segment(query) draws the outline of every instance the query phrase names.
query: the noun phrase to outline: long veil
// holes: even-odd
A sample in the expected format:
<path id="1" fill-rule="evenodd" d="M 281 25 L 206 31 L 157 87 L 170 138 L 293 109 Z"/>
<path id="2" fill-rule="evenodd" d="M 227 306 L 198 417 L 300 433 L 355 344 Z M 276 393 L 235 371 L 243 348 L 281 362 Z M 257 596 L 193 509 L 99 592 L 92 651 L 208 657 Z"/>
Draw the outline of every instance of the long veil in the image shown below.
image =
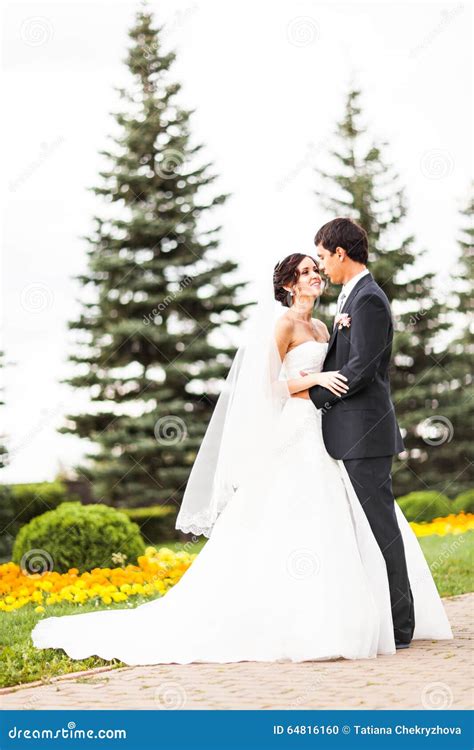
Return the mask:
<path id="1" fill-rule="evenodd" d="M 275 338 L 275 322 L 286 310 L 274 300 L 273 267 L 266 267 L 257 283 L 257 300 L 245 325 L 244 340 L 236 352 L 190 474 L 175 527 L 187 533 L 209 536 L 219 515 L 236 492 L 247 485 L 257 492 L 257 487 L 264 489 L 274 470 L 273 460 L 278 420 L 283 407 L 290 395 L 286 380 L 282 375 L 282 364 Z"/>

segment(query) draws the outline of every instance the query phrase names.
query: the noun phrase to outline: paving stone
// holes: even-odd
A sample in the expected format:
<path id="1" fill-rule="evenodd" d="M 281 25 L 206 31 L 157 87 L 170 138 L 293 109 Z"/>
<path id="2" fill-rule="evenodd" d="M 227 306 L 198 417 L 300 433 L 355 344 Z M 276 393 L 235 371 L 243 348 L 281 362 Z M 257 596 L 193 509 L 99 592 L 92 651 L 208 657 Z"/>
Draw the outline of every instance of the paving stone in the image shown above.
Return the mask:
<path id="1" fill-rule="evenodd" d="M 457 709 L 474 707 L 471 683 L 473 593 L 443 600 L 455 635 L 454 641 L 414 641 L 409 649 L 375 659 L 354 661 L 346 660 L 291 663 L 244 662 L 225 664 L 160 665 L 89 671 L 86 676 L 64 677 L 43 685 L 13 688 L 0 694 L 0 708 L 31 710 L 66 708 L 93 709 L 145 709 L 168 710 L 193 709 L 328 709 L 349 708 L 372 709 L 397 708 L 446 708 Z"/>

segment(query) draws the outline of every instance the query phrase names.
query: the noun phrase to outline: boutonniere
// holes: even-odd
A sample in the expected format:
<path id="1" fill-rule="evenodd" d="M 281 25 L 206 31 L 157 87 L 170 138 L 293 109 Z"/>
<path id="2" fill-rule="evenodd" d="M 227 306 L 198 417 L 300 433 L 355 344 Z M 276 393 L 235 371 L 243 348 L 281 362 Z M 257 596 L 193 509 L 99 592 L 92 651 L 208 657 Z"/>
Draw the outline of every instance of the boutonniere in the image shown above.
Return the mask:
<path id="1" fill-rule="evenodd" d="M 339 331 L 343 328 L 350 328 L 351 323 L 351 319 L 349 315 L 346 313 L 340 313 L 336 318 L 336 325 Z"/>

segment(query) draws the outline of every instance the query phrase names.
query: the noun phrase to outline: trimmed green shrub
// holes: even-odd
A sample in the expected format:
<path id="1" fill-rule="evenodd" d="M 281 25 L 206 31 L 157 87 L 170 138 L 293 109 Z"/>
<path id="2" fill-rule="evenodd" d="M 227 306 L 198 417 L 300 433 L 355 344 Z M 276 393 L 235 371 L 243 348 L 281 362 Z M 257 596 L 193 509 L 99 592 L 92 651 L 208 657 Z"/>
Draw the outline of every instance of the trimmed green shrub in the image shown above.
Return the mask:
<path id="1" fill-rule="evenodd" d="M 464 511 L 466 513 L 474 513 L 474 490 L 469 490 L 460 494 L 454 499 L 452 507 L 453 508 L 452 513 L 460 513 Z"/>
<path id="2" fill-rule="evenodd" d="M 5 559 L 10 557 L 11 551 L 16 530 L 12 528 L 11 515 L 5 513 L 3 509 L 12 507 L 12 494 L 11 487 L 7 485 L 0 485 L 0 558 Z"/>
<path id="3" fill-rule="evenodd" d="M 145 546 L 139 528 L 126 514 L 115 509 L 101 504 L 83 505 L 79 502 L 64 502 L 56 509 L 36 517 L 20 529 L 13 547 L 13 561 L 20 564 L 25 555 L 24 566 L 31 572 L 40 572 L 39 567 L 65 572 L 72 567 L 78 568 L 81 573 L 97 567 L 118 567 L 112 556 L 118 553 L 126 556 L 124 562 L 136 564 L 138 556 L 144 553 Z M 31 569 L 28 564 L 28 554 L 32 558 Z"/>
<path id="4" fill-rule="evenodd" d="M 153 545 L 161 542 L 175 539 L 179 536 L 175 526 L 178 509 L 176 506 L 168 505 L 156 506 L 121 509 L 131 520 L 137 523 L 140 528 L 141 533 L 147 545 Z"/>
<path id="5" fill-rule="evenodd" d="M 8 489 L 4 484 L 0 488 L 0 553 L 2 557 L 11 555 L 13 542 L 20 528 L 33 518 L 57 507 L 63 502 L 77 499 L 76 497 L 67 493 L 67 489 L 63 483 L 59 481 L 49 482 L 11 485 Z"/>
<path id="6" fill-rule="evenodd" d="M 441 494 L 435 491 L 422 491 L 418 492 L 413 492 L 397 499 L 399 505 L 408 521 L 425 522 L 431 521 L 435 518 L 445 516 L 451 514 L 452 503 L 447 496 Z"/>

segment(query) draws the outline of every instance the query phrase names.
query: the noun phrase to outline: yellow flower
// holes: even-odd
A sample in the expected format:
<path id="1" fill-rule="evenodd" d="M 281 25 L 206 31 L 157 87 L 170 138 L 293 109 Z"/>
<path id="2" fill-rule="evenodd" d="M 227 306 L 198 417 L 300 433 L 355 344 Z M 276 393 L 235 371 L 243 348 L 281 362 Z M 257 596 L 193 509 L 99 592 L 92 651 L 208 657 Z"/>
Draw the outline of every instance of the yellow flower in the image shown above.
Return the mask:
<path id="1" fill-rule="evenodd" d="M 44 606 L 40 606 L 42 605 L 38 606 L 37 606 L 34 611 L 38 613 L 43 613 L 45 610 Z"/>
<path id="2" fill-rule="evenodd" d="M 117 592 L 112 594 L 112 598 L 114 602 L 118 602 L 127 600 L 127 595 L 121 592 Z"/>
<path id="3" fill-rule="evenodd" d="M 80 574 L 77 568 L 70 568 L 66 574 L 52 571 L 41 574 L 27 574 L 16 564 L 12 562 L 0 564 L 0 611 L 9 612 L 23 607 L 31 603 L 40 611 L 59 602 L 68 602 L 72 605 L 79 606 L 90 600 L 101 601 L 105 604 L 127 601 L 128 597 L 163 595 L 169 588 L 177 583 L 196 557 L 196 553 L 190 554 L 184 551 L 175 553 L 170 548 L 148 546 L 143 555 L 138 558 L 137 563 L 113 568 L 95 568 Z M 458 523 L 455 532 L 460 533 Z"/>
<path id="4" fill-rule="evenodd" d="M 422 537 L 435 534 L 441 536 L 449 534 L 457 535 L 465 533 L 470 530 L 474 529 L 474 514 L 468 513 L 461 513 L 456 515 L 452 514 L 445 517 L 433 519 L 433 521 L 427 523 L 421 522 L 422 523 L 411 522 L 410 525 L 417 537 Z"/>

